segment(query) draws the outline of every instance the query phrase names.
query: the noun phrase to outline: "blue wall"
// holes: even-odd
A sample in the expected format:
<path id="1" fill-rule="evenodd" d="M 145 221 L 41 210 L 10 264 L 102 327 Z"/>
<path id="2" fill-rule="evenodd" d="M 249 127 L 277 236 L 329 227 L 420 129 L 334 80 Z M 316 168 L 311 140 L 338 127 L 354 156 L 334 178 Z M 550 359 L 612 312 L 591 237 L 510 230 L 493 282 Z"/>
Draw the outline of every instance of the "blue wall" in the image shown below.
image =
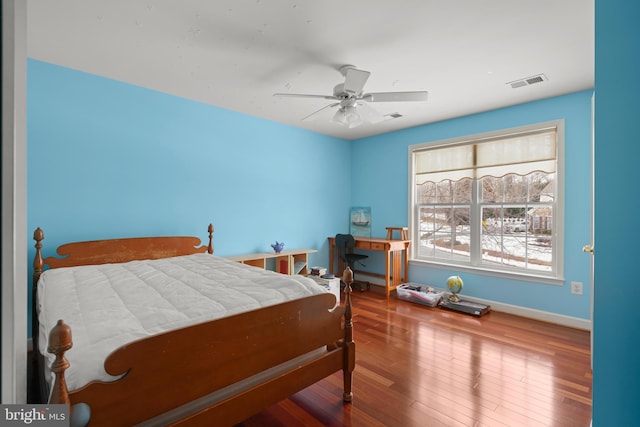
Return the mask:
<path id="1" fill-rule="evenodd" d="M 28 177 L 28 225 L 30 233 L 38 226 L 45 231 L 45 256 L 52 255 L 58 245 L 71 241 L 147 235 L 194 235 L 206 239 L 208 223 L 213 223 L 216 229 L 214 239 L 216 254 L 223 255 L 270 251 L 270 243 L 283 240 L 288 248 L 315 248 L 320 252 L 311 256 L 311 264 L 328 265 L 327 237 L 347 226 L 350 197 L 349 181 L 350 144 L 346 141 L 287 126 L 34 60 L 29 60 L 27 97 Z M 31 260 L 35 250 L 32 244 L 28 255 Z"/>
<path id="2" fill-rule="evenodd" d="M 590 257 L 582 252 L 582 247 L 591 240 L 590 212 L 591 206 L 590 184 L 591 154 L 591 90 L 446 121 L 355 141 L 353 146 L 352 199 L 354 205 L 372 206 L 372 235 L 385 236 L 385 226 L 408 225 L 408 149 L 410 145 L 458 137 L 560 119 L 565 119 L 565 181 L 564 274 L 567 281 L 561 286 L 514 280 L 464 272 L 465 295 L 590 320 Z M 417 282 L 434 284 L 443 287 L 447 277 L 459 271 L 435 268 L 412 263 L 410 270 L 410 279 Z M 570 281 L 579 281 L 584 283 L 583 296 L 570 294 Z M 382 273 L 381 262 L 367 265 L 371 271 Z"/>
<path id="3" fill-rule="evenodd" d="M 269 244 L 277 240 L 285 242 L 287 248 L 306 247 L 321 249 L 326 246 L 326 237 L 347 222 L 346 213 L 342 219 L 334 211 L 348 212 L 350 193 L 347 185 L 350 150 L 348 142 L 88 74 L 29 59 L 28 66 L 28 208 L 30 230 L 38 226 L 44 229 L 48 249 L 56 244 L 79 239 L 167 233 L 206 236 L 206 226 L 212 221 L 216 227 L 215 240 L 217 255 L 229 255 L 259 251 L 271 251 Z M 330 195 L 332 204 L 324 203 Z"/>
<path id="4" fill-rule="evenodd" d="M 634 244 L 640 240 L 640 228 L 627 226 L 626 220 L 640 212 L 640 201 L 638 197 L 640 143 L 638 122 L 640 118 L 640 85 L 638 78 L 640 67 L 640 31 L 637 20 L 640 15 L 640 3 L 628 0 L 596 0 L 596 83 L 595 106 L 595 183 L 594 329 L 593 368 L 593 426 L 637 426 L 640 422 L 640 333 L 638 327 L 640 323 L 640 288 L 635 277 L 640 256 Z"/>

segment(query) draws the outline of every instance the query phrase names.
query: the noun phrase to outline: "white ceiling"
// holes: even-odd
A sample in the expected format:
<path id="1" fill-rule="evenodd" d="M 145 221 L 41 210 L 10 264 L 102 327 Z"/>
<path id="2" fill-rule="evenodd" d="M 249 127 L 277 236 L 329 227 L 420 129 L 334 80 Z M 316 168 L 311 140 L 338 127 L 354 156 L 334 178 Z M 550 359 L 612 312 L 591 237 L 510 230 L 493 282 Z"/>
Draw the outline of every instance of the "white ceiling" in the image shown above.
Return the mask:
<path id="1" fill-rule="evenodd" d="M 354 139 L 592 88 L 594 84 L 594 0 L 399 0 L 393 1 L 353 0 L 27 0 L 27 44 L 29 57 L 290 125 L 346 139 Z M 428 102 L 370 104 L 382 114 L 400 113 L 403 117 L 349 129 L 328 120 L 301 121 L 306 116 L 332 102 L 327 100 L 272 97 L 275 92 L 307 93 L 331 95 L 334 85 L 345 81 L 338 68 L 349 63 L 372 73 L 363 91 L 369 92 L 429 90 Z M 507 83 L 543 73 L 547 81 L 514 89 Z"/>

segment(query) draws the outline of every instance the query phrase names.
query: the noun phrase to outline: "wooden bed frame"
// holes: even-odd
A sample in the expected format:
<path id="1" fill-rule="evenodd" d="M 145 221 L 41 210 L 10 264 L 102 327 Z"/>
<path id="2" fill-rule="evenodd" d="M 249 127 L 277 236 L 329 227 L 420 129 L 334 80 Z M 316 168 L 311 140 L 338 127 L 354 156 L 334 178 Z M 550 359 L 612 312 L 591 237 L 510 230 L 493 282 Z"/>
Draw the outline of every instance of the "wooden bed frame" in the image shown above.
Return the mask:
<path id="1" fill-rule="evenodd" d="M 351 384 L 355 361 L 355 345 L 353 341 L 351 297 L 352 272 L 345 270 L 345 304 L 330 312 L 335 302 L 331 294 L 321 294 L 167 332 L 129 343 L 112 352 L 105 361 L 105 369 L 109 374 L 123 377 L 112 382 L 93 382 L 73 392 L 67 390 L 64 373 L 69 366 L 64 354 L 72 347 L 71 329 L 61 319 L 50 334 L 48 351 L 57 356 L 50 369 L 56 374 L 49 402 L 71 404 L 71 410 L 90 414 L 90 426 L 111 426 L 144 423 L 151 425 L 231 425 L 241 422 L 265 408 L 338 371 L 343 370 L 343 402 L 350 402 L 352 398 Z M 33 342 L 38 361 L 37 373 L 42 380 L 40 387 L 44 391 L 43 359 L 38 350 L 37 282 L 46 264 L 51 268 L 153 259 L 207 252 L 213 254 L 213 226 L 209 225 L 209 246 L 200 246 L 200 239 L 193 237 L 146 237 L 71 243 L 60 246 L 56 252 L 65 258 L 50 257 L 43 259 L 41 251 L 44 234 L 39 228 L 34 232 L 35 248 L 33 287 Z M 302 355 L 308 355 L 295 366 L 225 397 L 213 399 L 211 395 L 228 386 L 248 378 Z M 327 348 L 322 352 L 311 352 L 319 348 Z"/>

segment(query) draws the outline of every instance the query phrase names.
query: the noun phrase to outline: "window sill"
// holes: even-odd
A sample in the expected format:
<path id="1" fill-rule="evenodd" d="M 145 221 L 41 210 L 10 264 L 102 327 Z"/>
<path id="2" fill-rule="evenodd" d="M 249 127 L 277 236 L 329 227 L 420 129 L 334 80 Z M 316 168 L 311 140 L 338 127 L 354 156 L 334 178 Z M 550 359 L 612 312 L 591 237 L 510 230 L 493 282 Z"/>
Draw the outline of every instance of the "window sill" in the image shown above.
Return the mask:
<path id="1" fill-rule="evenodd" d="M 559 278 L 541 275 L 523 273 L 498 270 L 461 265 L 434 262 L 430 261 L 412 259 L 409 262 L 410 265 L 422 267 L 435 268 L 445 270 L 453 270 L 492 277 L 496 277 L 514 280 L 537 283 L 558 286 L 563 286 L 565 282 L 564 278 Z"/>

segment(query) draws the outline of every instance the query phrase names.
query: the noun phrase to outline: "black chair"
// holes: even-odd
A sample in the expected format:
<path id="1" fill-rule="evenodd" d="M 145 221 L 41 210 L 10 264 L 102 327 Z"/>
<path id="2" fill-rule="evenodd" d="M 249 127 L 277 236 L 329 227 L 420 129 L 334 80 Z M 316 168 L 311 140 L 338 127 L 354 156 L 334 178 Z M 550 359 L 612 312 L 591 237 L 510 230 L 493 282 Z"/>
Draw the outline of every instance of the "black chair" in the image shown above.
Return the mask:
<path id="1" fill-rule="evenodd" d="M 364 265 L 363 261 L 368 258 L 368 255 L 353 253 L 353 249 L 355 246 L 355 238 L 350 234 L 337 234 L 335 237 L 335 247 L 337 248 L 340 259 L 351 268 L 352 272 L 354 269 L 354 265 L 357 261 L 362 265 Z M 364 291 L 364 289 L 361 285 L 359 290 Z M 341 280 L 341 285 L 344 286 L 344 284 Z"/>

